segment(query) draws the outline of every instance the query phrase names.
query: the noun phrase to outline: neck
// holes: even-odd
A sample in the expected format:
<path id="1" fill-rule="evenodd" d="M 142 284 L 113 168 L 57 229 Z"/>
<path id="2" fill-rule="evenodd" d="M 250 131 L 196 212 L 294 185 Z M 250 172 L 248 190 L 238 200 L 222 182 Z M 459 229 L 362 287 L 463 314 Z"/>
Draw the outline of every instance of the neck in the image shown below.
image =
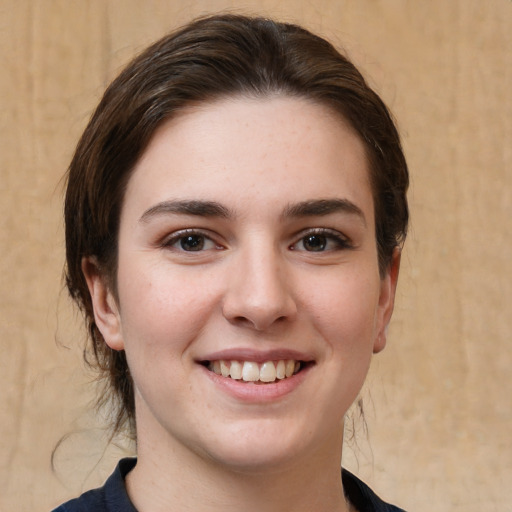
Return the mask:
<path id="1" fill-rule="evenodd" d="M 233 512 L 241 510 L 249 512 L 307 512 L 313 510 L 320 512 L 347 512 L 351 510 L 344 498 L 340 474 L 341 438 L 327 442 L 315 452 L 272 465 L 259 468 L 245 467 L 231 467 L 192 451 L 168 436 L 164 444 L 160 436 L 158 444 L 152 444 L 139 430 L 138 457 L 137 466 L 127 475 L 127 489 L 132 501 L 139 512 L 188 512 Z"/>

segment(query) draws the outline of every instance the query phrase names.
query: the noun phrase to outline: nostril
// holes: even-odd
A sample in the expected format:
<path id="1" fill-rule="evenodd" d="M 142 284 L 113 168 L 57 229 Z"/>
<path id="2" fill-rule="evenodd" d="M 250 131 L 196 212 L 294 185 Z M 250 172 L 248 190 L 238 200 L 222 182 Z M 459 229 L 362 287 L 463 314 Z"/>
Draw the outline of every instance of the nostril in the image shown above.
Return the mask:
<path id="1" fill-rule="evenodd" d="M 274 325 L 278 324 L 281 325 L 287 321 L 288 317 L 284 315 L 279 316 L 275 317 L 271 315 L 256 315 L 254 314 L 249 317 L 241 315 L 230 318 L 228 318 L 229 322 L 240 327 L 247 327 L 259 331 L 263 331 L 270 328 Z"/>
<path id="2" fill-rule="evenodd" d="M 252 324 L 252 322 L 247 318 L 243 316 L 237 316 L 231 319 L 230 319 L 233 323 L 240 324 Z"/>
<path id="3" fill-rule="evenodd" d="M 250 327 L 257 330 L 266 330 L 278 321 L 280 325 L 295 316 L 297 309 L 295 301 L 285 287 L 276 282 L 277 278 L 267 278 L 261 277 L 257 280 L 253 273 L 245 272 L 253 277 L 245 277 L 245 282 L 240 278 L 233 277 L 233 281 L 228 282 L 222 305 L 222 311 L 225 318 L 234 325 Z M 252 281 L 246 283 L 248 279 Z"/>

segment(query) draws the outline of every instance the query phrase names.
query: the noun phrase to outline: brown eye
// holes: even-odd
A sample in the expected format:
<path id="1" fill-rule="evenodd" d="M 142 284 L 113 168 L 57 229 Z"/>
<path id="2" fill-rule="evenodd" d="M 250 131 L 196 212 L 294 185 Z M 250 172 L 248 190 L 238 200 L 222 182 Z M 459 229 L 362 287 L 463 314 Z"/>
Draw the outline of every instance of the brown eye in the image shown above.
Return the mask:
<path id="1" fill-rule="evenodd" d="M 180 237 L 179 244 L 182 250 L 187 251 L 200 251 L 204 249 L 205 243 L 205 237 L 201 235 L 186 235 L 188 236 Z"/>
<path id="2" fill-rule="evenodd" d="M 204 252 L 216 249 L 219 250 L 223 249 L 223 246 L 215 243 L 214 241 L 209 235 L 194 229 L 187 229 L 178 231 L 172 234 L 171 237 L 163 241 L 162 246 L 167 249 L 184 253 L 200 252 Z"/>
<path id="3" fill-rule="evenodd" d="M 303 248 L 307 251 L 313 251 L 317 252 L 325 250 L 327 244 L 327 240 L 325 236 L 316 234 L 310 234 L 302 239 Z"/>
<path id="4" fill-rule="evenodd" d="M 296 251 L 301 251 L 323 253 L 353 249 L 354 247 L 350 239 L 338 231 L 336 230 L 325 228 L 315 228 L 308 231 L 297 239 L 295 243 L 290 246 L 290 249 Z"/>

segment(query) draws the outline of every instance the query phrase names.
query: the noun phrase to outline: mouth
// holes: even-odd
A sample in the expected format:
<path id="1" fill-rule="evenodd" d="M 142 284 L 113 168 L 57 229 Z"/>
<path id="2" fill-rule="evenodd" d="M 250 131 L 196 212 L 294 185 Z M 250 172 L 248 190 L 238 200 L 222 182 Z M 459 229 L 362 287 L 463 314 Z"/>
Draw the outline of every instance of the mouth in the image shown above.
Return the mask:
<path id="1" fill-rule="evenodd" d="M 258 384 L 268 384 L 287 379 L 295 375 L 314 363 L 311 361 L 303 361 L 291 359 L 271 360 L 260 363 L 253 361 L 228 360 L 220 359 L 221 360 L 203 361 L 200 363 L 210 371 L 222 377 L 244 382 Z"/>

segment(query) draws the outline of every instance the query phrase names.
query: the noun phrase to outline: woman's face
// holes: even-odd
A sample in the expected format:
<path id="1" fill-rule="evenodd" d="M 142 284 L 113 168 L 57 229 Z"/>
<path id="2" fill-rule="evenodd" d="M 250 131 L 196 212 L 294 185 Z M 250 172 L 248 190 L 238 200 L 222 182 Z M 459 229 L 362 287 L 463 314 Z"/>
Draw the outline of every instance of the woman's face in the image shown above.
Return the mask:
<path id="1" fill-rule="evenodd" d="M 301 98 L 276 97 L 269 99 L 230 99 L 201 105 L 164 124 L 154 136 L 128 183 L 120 221 L 117 302 L 90 265 L 84 265 L 94 300 L 96 319 L 108 345 L 117 350 L 125 349 L 135 386 L 138 449 L 169 450 L 242 470 L 268 468 L 326 455 L 339 463 L 344 415 L 358 394 L 366 376 L 372 353 L 384 348 L 384 330 L 391 315 L 399 257 L 395 257 L 389 273 L 381 280 L 378 266 L 372 193 L 363 143 L 354 132 L 330 110 Z"/>

